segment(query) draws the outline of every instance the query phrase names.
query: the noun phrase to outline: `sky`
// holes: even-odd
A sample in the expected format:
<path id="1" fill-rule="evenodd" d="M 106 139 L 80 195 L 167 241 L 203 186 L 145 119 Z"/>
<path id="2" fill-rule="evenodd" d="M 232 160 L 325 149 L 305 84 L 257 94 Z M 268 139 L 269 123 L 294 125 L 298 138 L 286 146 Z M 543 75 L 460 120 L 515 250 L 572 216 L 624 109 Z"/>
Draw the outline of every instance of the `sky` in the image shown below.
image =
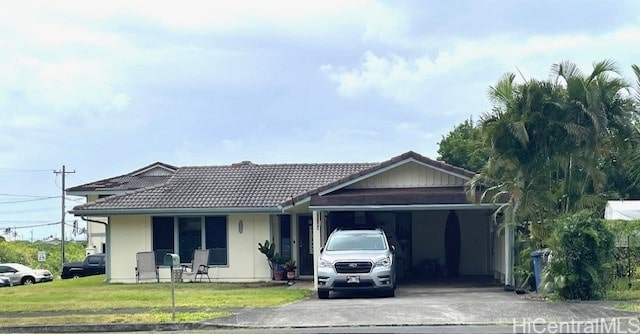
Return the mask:
<path id="1" fill-rule="evenodd" d="M 0 11 L 0 236 L 27 240 L 60 237 L 62 176 L 53 172 L 67 166 L 66 187 L 128 173 L 158 160 L 175 166 L 224 165 L 247 160 L 257 163 L 380 162 L 410 150 L 435 159 L 439 141 L 458 124 L 471 117 L 476 120 L 492 109 L 486 91 L 507 72 L 517 73 L 519 79 L 547 79 L 551 65 L 569 59 L 587 73 L 595 60 L 614 59 L 623 77 L 631 79 L 631 64 L 640 64 L 640 1 L 615 1 L 455 1 L 169 1 L 26 1 L 12 2 Z M 81 198 L 67 196 L 66 210 L 84 202 Z M 71 225 L 76 218 L 67 214 L 65 221 Z"/>

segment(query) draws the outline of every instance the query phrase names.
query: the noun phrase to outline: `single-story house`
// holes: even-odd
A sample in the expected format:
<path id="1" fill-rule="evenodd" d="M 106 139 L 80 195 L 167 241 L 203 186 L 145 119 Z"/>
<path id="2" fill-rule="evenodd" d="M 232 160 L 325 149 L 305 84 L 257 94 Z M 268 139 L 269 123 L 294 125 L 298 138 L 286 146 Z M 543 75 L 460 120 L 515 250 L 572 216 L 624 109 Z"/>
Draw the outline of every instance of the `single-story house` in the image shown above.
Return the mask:
<path id="1" fill-rule="evenodd" d="M 506 284 L 513 284 L 513 228 L 498 228 L 491 218 L 496 207 L 492 204 L 474 204 L 465 196 L 465 183 L 474 176 L 473 172 L 431 159 L 411 151 L 379 163 L 254 164 L 248 161 L 222 166 L 175 167 L 164 163 L 155 163 L 127 174 L 69 188 L 67 194 L 86 197 L 88 203 L 74 207 L 71 213 L 103 228 L 105 249 L 108 259 L 106 279 L 110 282 L 135 283 L 136 252 L 155 251 L 158 261 L 167 253 L 177 253 L 183 263 L 189 263 L 196 248 L 210 249 L 209 275 L 213 281 L 257 281 L 270 280 L 271 272 L 265 257 L 258 250 L 258 243 L 270 239 L 283 257 L 296 260 L 298 276 L 314 278 L 318 256 L 331 231 L 339 227 L 373 226 L 383 228 L 397 251 L 399 275 L 425 275 L 436 274 L 426 269 L 446 268 L 449 239 L 456 238 L 459 275 L 476 275 L 492 277 Z M 449 235 L 447 222 L 451 216 L 456 216 L 456 235 Z M 161 268 L 161 280 L 169 280 L 169 268 Z M 103 239 L 90 237 L 90 245 L 96 245 Z"/>

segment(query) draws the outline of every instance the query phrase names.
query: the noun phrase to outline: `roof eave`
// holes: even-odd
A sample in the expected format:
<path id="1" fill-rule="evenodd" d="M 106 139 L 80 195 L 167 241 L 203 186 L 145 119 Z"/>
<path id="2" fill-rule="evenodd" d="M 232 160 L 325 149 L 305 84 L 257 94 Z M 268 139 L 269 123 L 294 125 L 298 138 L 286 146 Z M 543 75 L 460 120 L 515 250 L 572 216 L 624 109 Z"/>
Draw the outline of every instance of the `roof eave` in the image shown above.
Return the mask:
<path id="1" fill-rule="evenodd" d="M 423 210 L 427 211 L 432 210 L 483 210 L 496 209 L 500 205 L 487 203 L 481 204 L 426 204 L 404 205 L 359 205 L 337 206 L 309 206 L 309 210 L 326 211 L 406 211 Z"/>
<path id="2" fill-rule="evenodd" d="M 98 190 L 76 191 L 66 191 L 66 195 L 79 196 L 100 195 L 117 195 L 124 194 L 133 191 L 137 189 L 134 189 L 130 190 L 117 190 L 119 191 L 111 190 Z"/>
<path id="3" fill-rule="evenodd" d="M 78 216 L 100 216 L 137 215 L 191 215 L 214 214 L 247 213 L 281 213 L 282 209 L 278 207 L 221 207 L 219 208 L 163 208 L 141 209 L 100 209 L 84 210 L 82 209 L 69 211 L 69 213 Z"/>

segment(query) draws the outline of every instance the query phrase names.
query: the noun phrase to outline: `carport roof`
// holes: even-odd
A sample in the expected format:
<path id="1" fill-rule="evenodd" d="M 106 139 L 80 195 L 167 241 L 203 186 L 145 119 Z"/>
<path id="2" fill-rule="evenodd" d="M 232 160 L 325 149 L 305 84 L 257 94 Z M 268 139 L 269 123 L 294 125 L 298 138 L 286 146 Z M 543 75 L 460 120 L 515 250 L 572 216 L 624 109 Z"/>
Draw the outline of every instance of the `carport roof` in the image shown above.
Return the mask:
<path id="1" fill-rule="evenodd" d="M 450 204 L 472 204 L 466 197 L 464 187 L 423 187 L 419 188 L 355 189 L 344 189 L 322 196 L 313 196 L 310 201 L 310 206 L 316 207 L 331 206 L 365 206 L 378 205 L 382 206 L 389 205 L 427 205 Z"/>
<path id="2" fill-rule="evenodd" d="M 312 198 L 317 195 L 330 190 L 335 189 L 354 181 L 393 166 L 404 161 L 411 160 L 454 174 L 466 179 L 472 179 L 477 173 L 439 161 L 433 160 L 429 158 L 412 151 L 407 152 L 388 160 L 344 177 L 293 197 L 282 203 L 283 206 L 294 205 L 299 202 Z"/>

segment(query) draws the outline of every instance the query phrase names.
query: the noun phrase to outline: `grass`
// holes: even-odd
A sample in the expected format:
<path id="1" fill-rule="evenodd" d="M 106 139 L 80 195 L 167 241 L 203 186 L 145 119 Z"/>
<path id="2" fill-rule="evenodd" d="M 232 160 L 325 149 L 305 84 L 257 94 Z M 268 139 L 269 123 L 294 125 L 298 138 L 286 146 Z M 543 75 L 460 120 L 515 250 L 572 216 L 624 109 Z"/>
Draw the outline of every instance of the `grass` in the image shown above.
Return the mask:
<path id="1" fill-rule="evenodd" d="M 606 292 L 605 299 L 607 300 L 624 302 L 616 305 L 616 309 L 629 311 L 640 312 L 640 279 L 636 278 L 631 278 L 631 288 L 629 288 L 629 280 L 626 278 L 619 278 L 614 281 L 613 287 Z"/>
<path id="2" fill-rule="evenodd" d="M 19 286 L 1 289 L 0 325 L 57 324 L 86 324 L 165 322 L 171 322 L 171 296 L 170 283 L 132 284 L 111 284 L 103 282 L 104 276 L 97 276 L 68 280 L 60 280 L 28 286 Z M 279 306 L 305 298 L 312 292 L 304 289 L 292 289 L 270 283 L 237 284 L 233 283 L 179 283 L 175 285 L 176 321 L 191 322 L 228 315 L 227 308 L 244 307 L 262 307 Z"/>

